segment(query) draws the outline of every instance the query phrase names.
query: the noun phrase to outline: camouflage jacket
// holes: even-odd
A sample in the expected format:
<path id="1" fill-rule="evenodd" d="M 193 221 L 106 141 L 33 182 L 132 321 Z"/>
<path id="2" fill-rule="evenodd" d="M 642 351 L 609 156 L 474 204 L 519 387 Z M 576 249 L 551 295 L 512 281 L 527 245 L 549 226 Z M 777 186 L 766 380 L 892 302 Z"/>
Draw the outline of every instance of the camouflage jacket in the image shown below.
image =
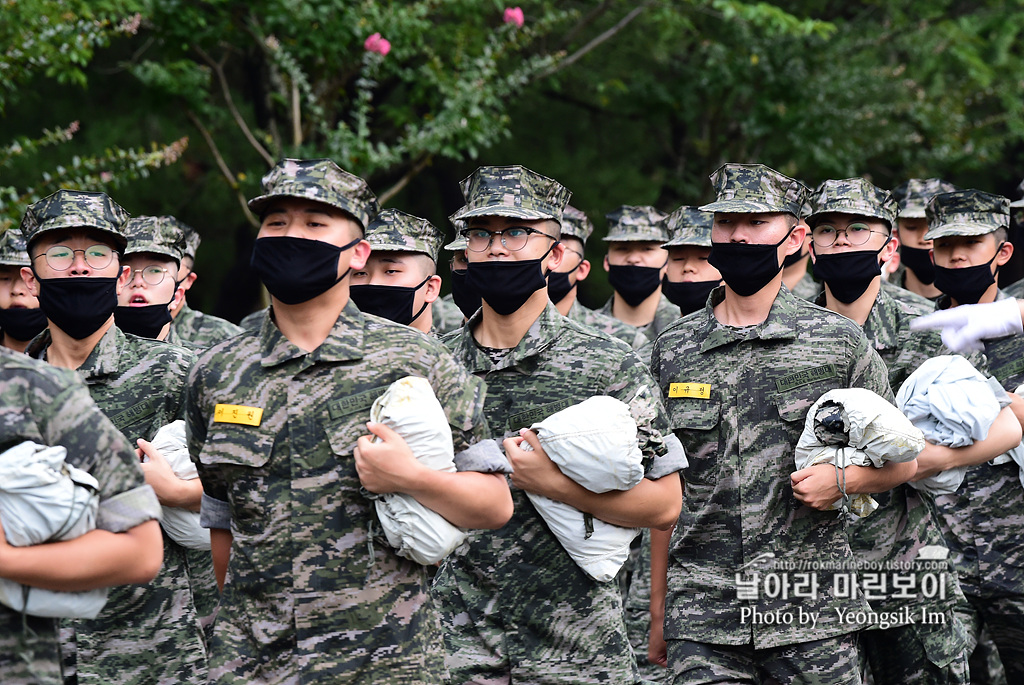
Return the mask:
<path id="1" fill-rule="evenodd" d="M 795 297 L 782 287 L 765 321 L 753 327 L 735 328 L 719 324 L 711 309 L 725 297 L 721 286 L 704 309 L 689 315 L 663 333 L 653 348 L 652 369 L 664 396 L 671 426 L 686 450 L 690 465 L 683 473 L 686 482 L 682 512 L 672 537 L 665 622 L 665 637 L 721 644 L 747 645 L 760 649 L 822 639 L 855 631 L 859 626 L 840 623 L 836 610 L 867 611 L 868 605 L 863 596 L 844 597 L 834 590 L 834 576 L 855 566 L 855 558 L 835 512 L 814 510 L 799 503 L 792 494 L 790 476 L 795 469 L 793 451 L 803 429 L 806 410 L 823 393 L 834 388 L 864 387 L 892 400 L 885 367 L 855 322 Z M 802 584 L 772 595 L 765 582 L 764 570 Z M 794 616 L 791 624 L 764 624 L 742 610 Z M 797 620 L 797 608 L 816 614 L 817 627 Z M 794 565 L 794 570 L 779 567 L 780 562 Z"/>
<path id="2" fill-rule="evenodd" d="M 804 276 L 791 290 L 792 294 L 807 301 L 815 301 L 823 292 L 823 287 L 822 283 L 814 279 L 809 270 Z"/>
<path id="3" fill-rule="evenodd" d="M 171 328 L 181 340 L 192 343 L 196 348 L 207 348 L 217 343 L 237 335 L 242 332 L 242 328 L 224 319 L 191 309 L 186 302 L 172 322 Z"/>
<path id="4" fill-rule="evenodd" d="M 240 322 L 240 326 L 244 331 L 251 332 L 258 332 L 262 325 L 262 321 L 264 317 L 269 311 L 270 307 L 265 307 L 265 308 L 252 312 L 244 317 Z"/>
<path id="5" fill-rule="evenodd" d="M 578 682 L 633 682 L 633 658 L 625 631 L 621 598 L 617 583 L 597 583 L 586 576 L 565 552 L 522 490 L 512 487 L 515 510 L 512 518 L 501 530 L 472 532 L 468 541 L 443 563 L 432 589 L 445 615 L 446 628 L 475 633 L 478 613 L 488 613 L 506 627 L 498 639 L 508 643 L 507 654 L 522 654 L 522 659 L 543 658 L 564 668 L 570 662 Z M 647 478 L 658 478 L 679 471 L 685 461 L 675 440 L 664 441 L 668 431 L 663 408 L 648 371 L 622 343 L 560 315 L 550 302 L 517 346 L 496 364 L 476 343 L 471 333 L 481 314 L 444 340 L 464 367 L 487 383 L 485 413 L 496 440 L 508 437 L 557 411 L 596 395 L 610 395 L 628 403 L 639 427 L 638 442 L 645 459 Z M 543 644 L 536 644 L 537 636 L 547 636 Z M 446 635 L 447 642 L 460 639 Z"/>
<path id="6" fill-rule="evenodd" d="M 576 299 L 570 308 L 567 317 L 577 322 L 600 331 L 624 342 L 634 350 L 640 350 L 648 341 L 647 337 L 638 329 L 608 315 L 585 307 Z"/>
<path id="7" fill-rule="evenodd" d="M 185 683 L 205 683 L 205 649 L 192 597 L 185 550 L 164 535 L 164 563 L 157 577 L 147 585 L 121 586 L 111 590 L 106 607 L 96 619 L 62 621 L 62 644 L 69 670 L 76 662 L 79 683 L 136 682 L 164 680 Z M 76 372 L 86 383 L 93 401 L 134 446 L 137 438 L 152 439 L 159 428 L 184 416 L 185 385 L 196 356 L 184 348 L 127 334 L 112 326 Z M 48 329 L 31 342 L 25 353 L 44 359 L 51 340 Z"/>
<path id="8" fill-rule="evenodd" d="M 632 328 L 642 333 L 651 341 L 656 340 L 661 333 L 672 324 L 680 319 L 680 309 L 672 303 L 662 294 L 653 321 L 646 325 Z M 613 318 L 613 311 L 614 296 L 612 296 L 597 312 Z M 632 343 L 628 339 L 626 343 Z"/>
<path id="9" fill-rule="evenodd" d="M 91 473 L 99 483 L 100 502 L 96 525 L 100 529 L 118 533 L 159 517 L 160 511 L 156 496 L 145 481 L 133 449 L 126 438 L 113 427 L 91 400 L 86 389 L 73 372 L 50 366 L 0 347 L 0 452 L 27 440 L 46 445 L 60 445 L 67 449 L 66 461 Z M 51 677 L 51 682 L 60 682 L 60 666 L 56 620 L 27 617 L 0 606 L 0 681 L 6 685 L 35 684 Z M 30 630 L 23 633 L 23 618 Z"/>
<path id="10" fill-rule="evenodd" d="M 439 342 L 415 330 L 360 311 L 349 301 L 324 343 L 308 354 L 290 342 L 265 315 L 260 329 L 217 345 L 202 354 L 191 381 L 188 410 L 189 448 L 204 484 L 204 520 L 214 527 L 228 527 L 205 518 L 210 501 L 223 503 L 229 513 L 233 540 L 226 582 L 211 642 L 210 678 L 222 683 L 287 682 L 435 683 L 444 676 L 443 649 L 438 616 L 428 594 L 427 570 L 399 556 L 382 541 L 374 504 L 362 493 L 352 454 L 358 438 L 365 434 L 371 404 L 392 382 L 408 375 L 427 377 L 449 418 L 457 459 L 489 436 L 483 414 L 484 385 L 461 368 Z"/>
<path id="11" fill-rule="evenodd" d="M 451 298 L 450 294 L 435 300 L 432 305 L 432 312 L 433 330 L 434 334 L 440 336 L 448 333 L 461 327 L 464 321 L 463 315 L 461 311 L 455 304 Z"/>

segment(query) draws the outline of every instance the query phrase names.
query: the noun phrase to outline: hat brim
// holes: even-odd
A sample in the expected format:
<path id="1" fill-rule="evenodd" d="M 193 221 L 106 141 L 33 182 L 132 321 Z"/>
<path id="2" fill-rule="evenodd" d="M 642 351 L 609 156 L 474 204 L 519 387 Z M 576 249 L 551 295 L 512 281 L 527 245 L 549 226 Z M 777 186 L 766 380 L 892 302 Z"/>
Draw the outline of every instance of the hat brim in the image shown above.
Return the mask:
<path id="1" fill-rule="evenodd" d="M 759 203 L 746 200 L 740 200 L 733 199 L 718 201 L 698 207 L 699 211 L 725 213 L 794 213 L 792 207 L 779 206 L 766 203 Z"/>
<path id="2" fill-rule="evenodd" d="M 461 251 L 468 249 L 467 242 L 465 238 L 459 238 L 443 246 L 443 249 L 454 252 Z"/>
<path id="3" fill-rule="evenodd" d="M 661 245 L 662 249 L 667 249 L 675 247 L 703 247 L 708 248 L 712 247 L 711 239 L 701 240 L 694 238 L 680 238 L 671 240 Z"/>
<path id="4" fill-rule="evenodd" d="M 656 242 L 660 244 L 665 242 L 666 238 L 665 234 L 643 234 L 629 233 L 625 234 L 619 233 L 613 233 L 601 239 L 605 242 Z"/>
<path id="5" fill-rule="evenodd" d="M 103 234 L 108 237 L 111 238 L 116 250 L 123 255 L 128 243 L 127 238 L 123 235 L 105 227 L 86 222 L 84 223 L 76 216 L 76 220 L 63 222 L 58 220 L 52 220 L 47 222 L 41 229 L 36 232 L 28 242 L 29 249 L 38 241 L 40 237 L 50 232 L 61 230 L 78 229 L 86 229 L 96 231 Z"/>
<path id="6" fill-rule="evenodd" d="M 366 226 L 360 218 L 361 210 L 355 203 L 341 202 L 332 202 L 320 197 L 315 197 L 298 193 L 274 193 L 276 194 L 261 195 L 246 202 L 249 208 L 256 216 L 261 216 L 268 205 L 275 200 L 282 198 L 293 198 L 306 200 L 326 205 L 340 210 L 358 223 L 365 230 Z"/>
<path id="7" fill-rule="evenodd" d="M 407 245 L 403 245 L 387 243 L 377 243 L 369 241 L 372 251 L 391 252 L 402 252 L 427 256 L 436 262 L 436 259 L 433 254 L 424 250 L 412 248 Z"/>
<path id="8" fill-rule="evenodd" d="M 924 208 L 911 208 L 904 210 L 899 210 L 897 214 L 897 218 L 922 219 L 926 218 L 926 213 Z"/>
<path id="9" fill-rule="evenodd" d="M 1015 201 L 1010 202 L 1009 206 L 1013 208 L 1024 207 L 1024 198 L 1022 198 Z"/>
<path id="10" fill-rule="evenodd" d="M 552 220 L 558 222 L 561 226 L 561 218 L 552 214 L 530 209 L 519 207 L 514 207 L 498 205 L 468 209 L 458 213 L 451 218 L 455 220 L 463 220 L 476 217 L 489 216 L 495 216 L 517 218 L 527 220 Z"/>
<path id="11" fill-rule="evenodd" d="M 953 222 L 939 225 L 938 227 L 930 228 L 923 237 L 923 240 L 928 241 L 944 237 L 964 236 L 965 237 L 985 235 L 994 232 L 1002 227 L 991 224 L 984 224 L 973 222 Z"/>

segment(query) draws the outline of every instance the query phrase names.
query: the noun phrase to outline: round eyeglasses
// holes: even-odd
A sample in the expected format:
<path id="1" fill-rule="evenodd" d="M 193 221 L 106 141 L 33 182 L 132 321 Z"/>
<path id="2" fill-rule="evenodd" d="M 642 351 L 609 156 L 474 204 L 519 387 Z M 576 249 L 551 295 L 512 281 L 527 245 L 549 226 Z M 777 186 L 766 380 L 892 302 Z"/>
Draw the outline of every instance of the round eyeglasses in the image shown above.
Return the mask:
<path id="1" fill-rule="evenodd" d="M 55 271 L 67 271 L 74 263 L 76 253 L 82 253 L 86 264 L 93 269 L 103 269 L 110 265 L 116 251 L 106 245 L 99 244 L 83 249 L 74 249 L 61 245 L 50 246 L 42 255 L 37 255 L 33 258 L 44 257 L 47 265 Z"/>
<path id="2" fill-rule="evenodd" d="M 135 279 L 136 274 L 141 274 L 143 280 L 146 284 L 154 286 L 159 285 L 164 279 L 169 269 L 152 265 L 141 269 L 132 269 L 129 284 Z"/>
<path id="3" fill-rule="evenodd" d="M 482 252 L 488 249 L 495 237 L 500 237 L 501 243 L 507 250 L 515 252 L 523 249 L 532 235 L 541 235 L 550 239 L 557 241 L 554 237 L 534 228 L 517 226 L 498 231 L 491 231 L 486 229 L 476 228 L 465 229 L 460 233 L 467 239 L 467 248 L 474 252 Z"/>
<path id="4" fill-rule="evenodd" d="M 813 243 L 819 247 L 830 247 L 835 244 L 840 233 L 845 234 L 847 240 L 851 245 L 858 246 L 865 244 L 873 233 L 888 235 L 884 232 L 874 230 L 865 223 L 851 223 L 843 230 L 825 222 L 814 227 L 811 232 Z"/>

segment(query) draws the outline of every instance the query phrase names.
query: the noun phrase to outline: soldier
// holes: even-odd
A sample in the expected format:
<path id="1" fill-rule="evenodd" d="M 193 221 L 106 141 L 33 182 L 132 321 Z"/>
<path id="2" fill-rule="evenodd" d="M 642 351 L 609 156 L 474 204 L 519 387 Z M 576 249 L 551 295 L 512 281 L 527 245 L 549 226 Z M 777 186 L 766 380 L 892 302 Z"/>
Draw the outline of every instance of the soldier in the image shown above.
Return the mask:
<path id="1" fill-rule="evenodd" d="M 445 235 L 428 221 L 393 209 L 385 209 L 369 222 L 365 238 L 372 248 L 365 267 L 353 271 L 350 292 L 353 301 L 362 312 L 379 316 L 430 334 L 433 327 L 432 305 L 440 294 L 441 278 L 436 273 L 437 260 Z"/>
<path id="2" fill-rule="evenodd" d="M 82 591 L 109 585 L 147 583 L 157 574 L 162 557 L 158 504 L 151 487 L 147 485 L 127 440 L 96 407 L 83 384 L 74 374 L 0 348 L 0 446 L 4 449 L 28 441 L 50 446 L 61 446 L 67 449 L 66 462 L 89 472 L 99 483 L 100 500 L 95 530 L 71 540 L 24 547 L 9 546 L 0 523 L 0 577 L 36 587 L 67 591 Z M 0 605 L 0 683 L 14 685 L 62 682 L 56 620 L 24 615 Z"/>
<path id="3" fill-rule="evenodd" d="M 417 461 L 402 438 L 382 424 L 368 424 L 370 406 L 394 381 L 410 375 L 427 378 L 445 409 L 452 431 L 458 468 L 508 468 L 497 445 L 489 439 L 482 411 L 483 385 L 460 368 L 440 343 L 410 328 L 359 311 L 349 299 L 350 271 L 363 269 L 371 248 L 361 235 L 378 207 L 366 183 L 325 159 L 280 161 L 263 178 L 264 193 L 248 205 L 262 219 L 252 262 L 273 301 L 258 330 L 221 343 L 203 353 L 191 380 L 189 411 L 190 450 L 204 484 L 202 519 L 211 530 L 212 553 L 223 594 L 210 646 L 212 683 L 292 683 L 310 679 L 334 683 L 440 683 L 444 677 L 444 652 L 438 617 L 427 591 L 426 569 L 397 555 L 381 537 L 373 502 L 362 493 L 405 492 L 460 527 L 500 527 L 512 513 L 512 500 L 501 473 L 431 471 Z"/>
<path id="4" fill-rule="evenodd" d="M 24 242 L 18 231 L 8 230 L 0 234 L 0 346 L 19 352 L 23 352 L 29 341 L 46 328 L 46 316 L 39 307 L 38 299 L 31 295 L 21 275 L 21 267 L 30 265 Z"/>
<path id="5" fill-rule="evenodd" d="M 118 429 L 150 459 L 142 466 L 162 505 L 193 508 L 199 504 L 201 485 L 176 478 L 163 456 L 148 443 L 160 428 L 184 416 L 185 381 L 195 356 L 183 348 L 122 333 L 113 323 L 118 293 L 128 284 L 129 270 L 118 263 L 127 243 L 123 227 L 129 215 L 105 194 L 61 190 L 29 206 L 20 226 L 33 265 L 22 268 L 22 275 L 47 317 L 49 327 L 32 341 L 25 353 L 54 365 L 75 370 L 86 383 L 93 399 Z M 192 597 L 184 548 L 164 536 L 164 563 L 155 580 L 143 586 L 113 588 L 104 609 L 97 618 L 62 622 L 62 648 L 68 670 L 82 682 L 130 682 L 136 679 L 151 682 L 201 683 L 205 681 L 205 649 Z"/>
<path id="6" fill-rule="evenodd" d="M 827 463 L 793 472 L 793 450 L 802 431 L 807 408 L 825 392 L 834 388 L 863 387 L 891 399 L 884 365 L 854 322 L 801 300 L 782 287 L 782 260 L 801 249 L 807 228 L 798 218 L 805 188 L 800 183 L 762 165 L 726 164 L 711 176 L 718 200 L 699 209 L 715 212 L 710 262 L 720 270 L 726 284 L 713 292 L 704 310 L 679 320 L 656 341 L 651 364 L 666 401 L 670 424 L 689 455 L 683 511 L 673 533 L 652 530 L 651 660 L 668 664 L 677 683 L 740 682 L 860 683 L 856 632 L 861 626 L 843 622 L 841 616 L 869 610 L 863 596 L 844 596 L 833 581 L 854 559 L 841 521 L 825 509 L 841 497 L 836 469 Z M 844 471 L 846 493 L 883 492 L 914 474 L 912 461 L 879 468 L 849 466 Z M 758 585 L 765 568 L 781 579 L 787 572 L 771 568 L 784 560 L 798 568 L 825 568 L 805 575 L 797 597 Z"/>
<path id="7" fill-rule="evenodd" d="M 1022 490 L 1018 466 L 1013 462 L 996 465 L 979 462 L 993 455 L 982 454 L 973 463 L 956 493 L 935 497 L 935 508 L 964 592 L 973 608 L 972 622 L 968 626 L 975 638 L 983 626 L 996 645 L 1009 682 L 1020 682 L 1024 675 L 1024 577 L 1018 570 L 1024 562 L 1024 538 L 1020 513 Z M 963 190 L 935 195 L 927 206 L 928 231 L 923 238 L 932 242 L 936 286 L 944 293 L 937 302 L 940 310 L 979 302 L 988 308 L 1005 299 L 1011 311 L 1016 304 L 997 289 L 996 270 L 1010 258 L 1013 248 L 1006 238 L 1009 222 L 1009 199 L 977 190 Z M 1010 393 L 1024 381 L 1024 371 L 1020 362 L 1024 352 L 1024 340 L 1017 335 L 983 340 L 989 371 Z M 925 475 L 954 465 L 947 450 L 936 449 L 932 455 L 921 455 L 920 466 Z M 988 674 L 977 672 L 978 662 L 972 658 L 972 681 L 980 681 Z M 989 434 L 990 440 L 998 427 L 995 423 Z"/>
<path id="8" fill-rule="evenodd" d="M 661 294 L 661 282 L 665 272 L 667 255 L 660 245 L 669 239 L 664 223 L 666 215 L 651 206 L 623 206 L 606 215 L 609 233 L 602 239 L 610 244 L 603 263 L 614 291 L 613 296 L 599 311 L 637 328 L 650 340 L 655 340 L 662 330 L 678 318 L 678 310 Z"/>
<path id="9" fill-rule="evenodd" d="M 465 255 L 465 249 L 464 240 L 459 233 L 461 222 L 457 222 L 448 217 L 455 227 L 455 240 L 444 246 L 445 250 L 453 253 L 449 261 L 449 271 L 451 275 L 451 292 L 435 301 L 433 309 L 433 326 L 438 335 L 443 335 L 461 327 L 464 322 L 480 305 L 480 299 L 464 293 L 464 280 L 467 261 Z M 462 312 L 462 307 L 468 308 L 468 313 Z M 454 299 L 458 290 L 459 300 Z M 463 295 L 469 296 L 464 299 Z"/>
<path id="10" fill-rule="evenodd" d="M 124 332 L 139 336 L 180 344 L 177 333 L 173 332 L 171 310 L 179 307 L 185 293 L 179 273 L 185 242 L 185 235 L 178 222 L 169 216 L 157 217 L 142 216 L 129 219 L 125 226 L 128 243 L 121 263 L 131 270 L 128 285 L 118 294 L 119 304 L 114 313 L 116 325 Z"/>
<path id="11" fill-rule="evenodd" d="M 898 201 L 897 235 L 899 246 L 900 265 L 890 278 L 890 282 L 932 301 L 936 300 L 942 292 L 934 285 L 935 272 L 930 254 L 931 243 L 923 238 L 928 230 L 925 208 L 931 198 L 937 194 L 956 190 L 955 186 L 938 178 L 924 179 L 910 179 L 896 188 L 892 193 Z"/>
<path id="12" fill-rule="evenodd" d="M 647 342 L 647 338 L 635 328 L 609 315 L 591 310 L 579 303 L 577 285 L 589 275 L 591 264 L 585 257 L 585 244 L 595 228 L 585 213 L 571 206 L 565 206 L 560 241 L 568 254 L 559 267 L 548 274 L 548 293 L 551 300 L 562 315 L 603 332 L 624 342 L 634 349 L 639 349 Z"/>
<path id="13" fill-rule="evenodd" d="M 620 592 L 616 583 L 599 583 L 587 577 L 565 552 L 526 496 L 526 490 L 560 501 L 605 521 L 627 527 L 665 526 L 675 519 L 681 498 L 677 472 L 686 460 L 667 430 L 660 402 L 649 390 L 653 382 L 643 364 L 620 342 L 560 315 L 547 296 L 546 272 L 558 268 L 566 253 L 558 236 L 569 191 L 556 182 L 521 166 L 481 167 L 461 184 L 467 204 L 458 217 L 467 222 L 468 283 L 483 297 L 482 307 L 462 328 L 444 339 L 463 366 L 488 383 L 484 412 L 511 463 L 515 512 L 509 524 L 497 531 L 472 533 L 469 540 L 444 562 L 433 582 L 433 596 L 441 603 L 451 682 L 636 683 L 635 661 L 625 633 Z M 554 466 L 532 432 L 523 429 L 557 411 L 596 395 L 610 395 L 628 403 L 639 428 L 638 445 L 647 460 L 646 478 L 632 490 L 595 494 L 576 484 Z M 521 449 L 524 439 L 533 451 Z"/>
<path id="14" fill-rule="evenodd" d="M 181 262 L 178 280 L 186 294 L 171 311 L 173 320 L 172 327 L 178 340 L 190 342 L 198 349 L 209 347 L 216 343 L 234 336 L 243 331 L 240 327 L 226 320 L 190 308 L 187 302 L 187 291 L 191 289 L 198 277 L 193 270 L 197 251 L 201 242 L 201 238 L 195 229 L 172 217 L 164 217 L 178 226 L 185 236 L 185 248 Z"/>
<path id="15" fill-rule="evenodd" d="M 714 215 L 689 206 L 682 206 L 669 215 L 666 224 L 671 239 L 661 246 L 668 251 L 668 267 L 662 283 L 662 293 L 679 308 L 681 317 L 703 308 L 712 290 L 722 283 L 721 274 L 708 260 L 711 248 L 711 231 Z"/>
<path id="16" fill-rule="evenodd" d="M 810 232 L 808 228 L 808 236 L 799 252 L 786 256 L 783 262 L 783 284 L 796 296 L 809 301 L 814 301 L 822 291 L 822 285 L 813 275 L 809 269 Z M 806 189 L 805 201 L 801 208 L 800 218 L 804 223 L 811 210 L 807 197 L 810 193 L 810 189 L 805 184 L 801 183 Z"/>
<path id="17" fill-rule="evenodd" d="M 1017 236 L 1024 228 L 1024 197 L 1010 202 L 1011 219 L 1016 223 L 1018 231 Z M 1024 277 L 1004 287 L 1000 284 L 1005 293 L 1009 296 L 1018 299 L 1024 296 Z M 1024 180 L 1017 187 L 1018 192 L 1024 193 Z"/>
<path id="18" fill-rule="evenodd" d="M 882 625 L 867 625 L 861 635 L 861 648 L 876 685 L 912 683 L 967 683 L 967 633 L 955 612 L 964 613 L 967 604 L 950 568 L 942 570 L 943 596 L 926 597 L 921 591 L 930 576 L 937 576 L 935 565 L 949 562 L 932 560 L 925 570 L 916 557 L 922 546 L 944 546 L 941 533 L 923 494 L 906 484 L 899 484 L 888 492 L 873 496 L 879 507 L 866 518 L 851 517 L 851 545 L 866 567 L 884 569 L 890 583 L 897 568 L 904 577 L 914 576 L 916 591 L 900 599 L 892 588 L 869 597 L 872 610 L 881 616 L 896 617 Z M 872 346 L 887 364 L 889 383 L 895 392 L 918 366 L 933 356 L 947 354 L 938 335 L 930 332 L 911 332 L 909 321 L 930 311 L 931 305 L 894 301 L 881 286 L 881 265 L 897 248 L 891 237 L 897 209 L 893 195 L 860 178 L 824 181 L 812 197 L 813 213 L 809 216 L 815 272 L 824 280 L 825 292 L 816 303 L 845 316 L 860 325 Z M 943 618 L 921 622 L 924 615 Z"/>

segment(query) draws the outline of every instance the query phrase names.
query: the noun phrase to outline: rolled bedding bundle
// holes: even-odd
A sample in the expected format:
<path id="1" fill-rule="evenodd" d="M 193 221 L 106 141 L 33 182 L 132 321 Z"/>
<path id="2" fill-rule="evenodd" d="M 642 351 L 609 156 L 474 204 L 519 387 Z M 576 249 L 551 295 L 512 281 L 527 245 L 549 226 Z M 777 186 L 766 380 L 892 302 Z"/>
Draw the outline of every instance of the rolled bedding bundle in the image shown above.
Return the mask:
<path id="1" fill-rule="evenodd" d="M 150 443 L 165 457 L 176 477 L 186 480 L 192 480 L 198 478 L 197 468 L 190 458 L 186 441 L 185 426 L 184 420 L 177 420 L 160 428 Z M 211 550 L 209 530 L 200 526 L 200 513 L 183 508 L 162 506 L 161 526 L 172 540 L 189 549 L 204 550 Z"/>

